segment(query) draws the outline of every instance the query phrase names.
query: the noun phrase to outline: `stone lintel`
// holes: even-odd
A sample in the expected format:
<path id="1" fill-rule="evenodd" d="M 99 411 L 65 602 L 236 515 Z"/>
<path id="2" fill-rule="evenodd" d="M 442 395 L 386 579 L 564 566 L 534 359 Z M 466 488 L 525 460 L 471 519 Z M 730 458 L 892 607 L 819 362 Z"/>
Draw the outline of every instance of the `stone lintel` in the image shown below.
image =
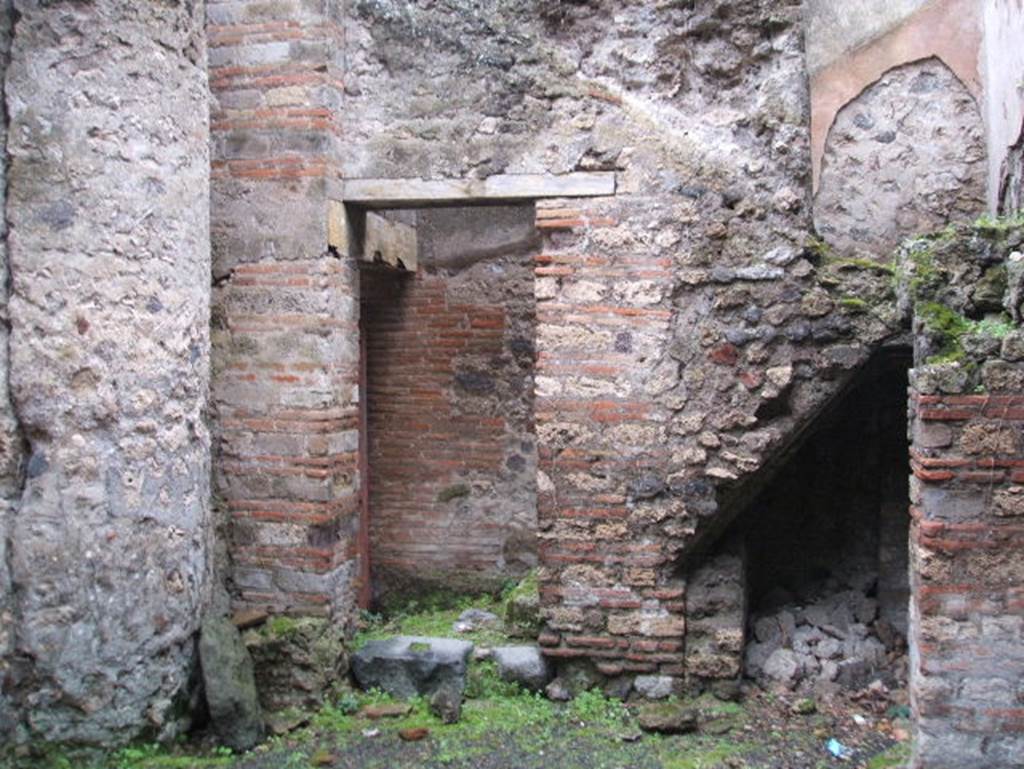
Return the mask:
<path id="1" fill-rule="evenodd" d="M 596 197 L 614 195 L 616 190 L 615 172 L 574 172 L 560 175 L 540 174 L 520 174 L 496 175 L 483 179 L 385 179 L 381 178 L 347 179 L 340 182 L 337 190 L 343 202 L 373 207 L 408 207 L 493 201 L 534 200 L 544 198 Z"/>

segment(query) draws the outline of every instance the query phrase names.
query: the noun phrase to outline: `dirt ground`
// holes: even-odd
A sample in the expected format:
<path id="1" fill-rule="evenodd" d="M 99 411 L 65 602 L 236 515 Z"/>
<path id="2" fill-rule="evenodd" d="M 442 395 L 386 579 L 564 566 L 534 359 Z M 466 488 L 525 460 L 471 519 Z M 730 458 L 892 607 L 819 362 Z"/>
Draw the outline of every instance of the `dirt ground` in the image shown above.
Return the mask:
<path id="1" fill-rule="evenodd" d="M 409 714 L 396 718 L 372 719 L 329 706 L 291 733 L 270 738 L 251 752 L 235 756 L 203 736 L 175 747 L 139 746 L 103 756 L 46 755 L 18 760 L 16 766 L 61 769 L 174 769 L 222 767 L 230 769 L 494 769 L 821 769 L 841 767 L 876 769 L 905 766 L 909 753 L 905 721 L 875 712 L 877 708 L 846 700 L 829 705 L 815 704 L 814 712 L 798 713 L 809 708 L 809 701 L 756 691 L 749 692 L 742 703 L 721 702 L 707 695 L 686 704 L 700 711 L 698 731 L 672 736 L 642 733 L 636 725 L 636 708 L 590 694 L 567 704 L 555 704 L 535 695 L 499 691 L 466 701 L 461 722 L 446 726 L 429 714 L 425 703 L 415 702 Z M 386 701 L 387 697 L 362 695 L 354 707 Z M 827 748 L 833 738 L 849 751 L 837 758 Z"/>

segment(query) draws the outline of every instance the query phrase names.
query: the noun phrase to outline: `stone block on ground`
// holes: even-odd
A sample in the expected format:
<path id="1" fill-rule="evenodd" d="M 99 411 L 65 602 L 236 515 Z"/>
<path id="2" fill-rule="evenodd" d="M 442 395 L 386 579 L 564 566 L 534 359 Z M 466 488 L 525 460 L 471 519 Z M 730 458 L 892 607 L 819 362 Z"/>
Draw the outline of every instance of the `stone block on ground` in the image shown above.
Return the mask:
<path id="1" fill-rule="evenodd" d="M 499 674 L 503 680 L 515 682 L 532 691 L 540 691 L 549 683 L 553 674 L 550 664 L 536 646 L 524 645 L 500 647 L 493 649 L 493 658 L 497 666 Z"/>
<path id="2" fill-rule="evenodd" d="M 635 678 L 634 685 L 635 690 L 646 699 L 655 700 L 665 699 L 672 695 L 673 689 L 674 679 L 668 676 L 640 675 Z"/>
<path id="3" fill-rule="evenodd" d="M 212 727 L 221 742 L 234 750 L 244 751 L 253 747 L 262 739 L 264 732 L 263 718 L 256 687 L 252 661 L 238 630 L 226 616 L 211 612 L 203 618 L 200 632 L 199 651 L 207 703 Z"/>
<path id="4" fill-rule="evenodd" d="M 765 676 L 788 688 L 795 687 L 802 674 L 802 669 L 799 657 L 791 650 L 778 648 L 764 662 L 763 669 Z"/>
<path id="5" fill-rule="evenodd" d="M 446 638 L 399 636 L 389 639 L 369 642 L 352 656 L 352 670 L 359 685 L 365 689 L 378 688 L 400 699 L 406 699 L 419 695 L 431 697 L 440 689 L 448 689 L 461 700 L 466 681 L 467 662 L 473 649 L 472 642 Z"/>
<path id="6" fill-rule="evenodd" d="M 666 734 L 683 734 L 696 731 L 699 723 L 699 712 L 694 708 L 678 703 L 667 702 L 647 705 L 640 709 L 637 718 L 639 726 L 645 731 Z"/>

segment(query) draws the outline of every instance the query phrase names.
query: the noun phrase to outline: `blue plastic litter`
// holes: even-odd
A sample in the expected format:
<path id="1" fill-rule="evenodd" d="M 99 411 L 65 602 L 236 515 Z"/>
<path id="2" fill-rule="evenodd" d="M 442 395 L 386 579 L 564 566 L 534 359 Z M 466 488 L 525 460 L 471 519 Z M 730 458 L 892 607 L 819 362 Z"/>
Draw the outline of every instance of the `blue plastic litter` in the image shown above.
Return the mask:
<path id="1" fill-rule="evenodd" d="M 842 759 L 850 758 L 853 754 L 852 750 L 834 738 L 832 738 L 827 742 L 826 747 L 830 754 L 837 758 Z"/>

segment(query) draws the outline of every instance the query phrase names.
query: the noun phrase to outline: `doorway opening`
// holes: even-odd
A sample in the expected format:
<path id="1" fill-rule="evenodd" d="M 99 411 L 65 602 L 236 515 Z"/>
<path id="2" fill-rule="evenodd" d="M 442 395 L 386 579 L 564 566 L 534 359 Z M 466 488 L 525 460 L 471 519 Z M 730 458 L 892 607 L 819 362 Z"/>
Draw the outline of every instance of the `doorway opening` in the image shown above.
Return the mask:
<path id="1" fill-rule="evenodd" d="M 534 257 L 539 246 L 533 203 L 509 205 L 437 206 L 372 211 L 372 222 L 354 215 L 366 250 L 360 262 L 361 412 L 365 530 L 372 591 L 364 600 L 383 607 L 397 598 L 439 589 L 450 593 L 492 590 L 536 566 L 536 448 L 533 399 L 535 343 Z"/>
<path id="2" fill-rule="evenodd" d="M 909 594 L 908 540 L 909 516 L 907 393 L 910 350 L 886 349 L 876 355 L 840 401 L 821 418 L 815 430 L 736 522 L 746 555 L 748 617 L 745 674 L 769 684 L 804 690 L 857 689 L 878 678 L 892 688 L 902 688 L 906 681 L 906 642 Z"/>

